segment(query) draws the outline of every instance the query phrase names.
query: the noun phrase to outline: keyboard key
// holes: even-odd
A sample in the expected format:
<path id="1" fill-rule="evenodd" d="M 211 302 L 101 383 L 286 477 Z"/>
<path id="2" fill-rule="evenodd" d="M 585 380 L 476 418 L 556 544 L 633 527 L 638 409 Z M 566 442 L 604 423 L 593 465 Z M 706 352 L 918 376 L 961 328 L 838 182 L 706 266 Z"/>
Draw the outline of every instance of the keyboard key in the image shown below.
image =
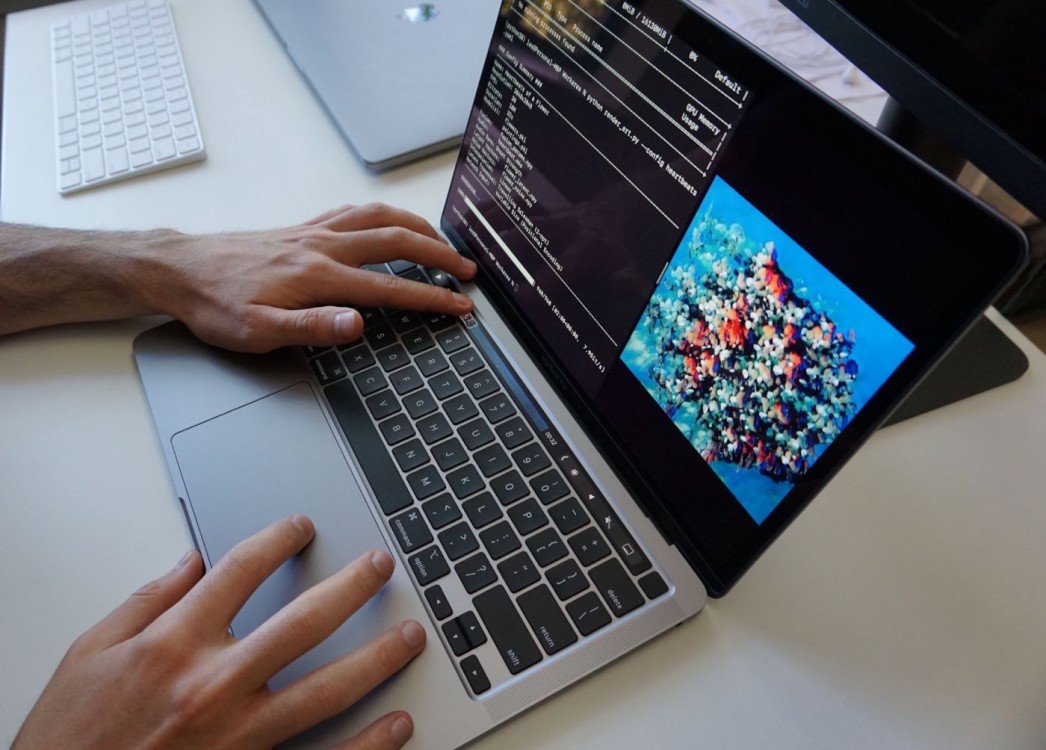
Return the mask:
<path id="1" fill-rule="evenodd" d="M 473 600 L 478 614 L 502 657 L 509 672 L 515 675 L 543 659 L 540 652 L 507 592 L 500 585 L 476 596 Z"/>
<path id="2" fill-rule="evenodd" d="M 438 534 L 438 539 L 448 558 L 452 561 L 457 560 L 478 549 L 479 544 L 468 525 L 462 522 Z"/>
<path id="3" fill-rule="evenodd" d="M 395 395 L 390 390 L 385 390 L 371 396 L 366 399 L 366 403 L 368 408 L 375 420 L 381 420 L 400 411 L 400 405 Z M 334 359 L 338 359 L 336 353 L 330 352 Z M 318 362 L 323 359 L 322 357 L 313 362 Z"/>
<path id="4" fill-rule="evenodd" d="M 548 528 L 528 538 L 526 544 L 538 565 L 546 567 L 567 555 L 567 547 L 554 528 Z"/>
<path id="5" fill-rule="evenodd" d="M 668 591 L 668 587 L 663 578 L 655 571 L 653 571 L 639 579 L 639 585 L 648 599 L 656 599 Z"/>
<path id="6" fill-rule="evenodd" d="M 408 442 L 396 446 L 393 450 L 393 455 L 397 463 L 403 472 L 408 472 L 429 462 L 429 455 L 419 439 L 413 439 Z"/>
<path id="7" fill-rule="evenodd" d="M 586 636 L 605 626 L 611 622 L 611 617 L 594 592 L 590 592 L 565 605 L 568 613 L 581 635 Z"/>
<path id="8" fill-rule="evenodd" d="M 489 478 L 511 467 L 511 462 L 508 456 L 500 445 L 494 444 L 482 449 L 475 453 L 474 458 L 476 463 L 483 475 Z"/>
<path id="9" fill-rule="evenodd" d="M 442 587 L 438 585 L 433 585 L 424 590 L 425 597 L 433 614 L 437 619 L 441 620 L 445 619 L 453 614 L 452 608 L 443 591 Z"/>
<path id="10" fill-rule="evenodd" d="M 483 481 L 475 467 L 469 464 L 452 472 L 447 475 L 447 482 L 458 499 L 462 500 L 469 496 L 478 492 L 484 488 Z"/>
<path id="11" fill-rule="evenodd" d="M 494 435 L 490 428 L 484 420 L 480 419 L 476 419 L 458 427 L 458 433 L 466 446 L 471 450 L 475 450 L 485 445 L 494 440 Z"/>
<path id="12" fill-rule="evenodd" d="M 520 595 L 517 601 L 526 619 L 536 636 L 538 643 L 547 654 L 551 655 L 576 642 L 577 636 L 553 595 L 544 584 Z"/>
<path id="13" fill-rule="evenodd" d="M 389 519 L 389 525 L 402 551 L 408 553 L 428 544 L 432 541 L 433 537 L 421 513 L 415 509 L 411 509 Z"/>
<path id="14" fill-rule="evenodd" d="M 474 527 L 479 529 L 501 518 L 503 514 L 499 505 L 488 491 L 471 498 L 463 503 L 462 507 Z"/>
<path id="15" fill-rule="evenodd" d="M 530 480 L 530 486 L 542 504 L 547 505 L 564 496 L 569 492 L 569 488 L 558 471 L 552 469 L 537 476 Z"/>
<path id="16" fill-rule="evenodd" d="M 637 576 L 651 568 L 652 564 L 636 543 L 630 532 L 621 524 L 618 516 L 603 497 L 592 489 L 583 493 L 580 498 L 601 530 L 606 534 L 611 546 L 615 548 L 632 575 Z"/>
<path id="17" fill-rule="evenodd" d="M 507 506 L 517 501 L 528 494 L 529 490 L 526 484 L 516 471 L 513 470 L 497 476 L 490 480 L 491 487 L 498 499 L 503 505 Z"/>
<path id="18" fill-rule="evenodd" d="M 445 488 L 445 484 L 442 477 L 434 466 L 429 465 L 406 476 L 407 481 L 418 500 L 424 500 L 439 492 Z"/>
<path id="19" fill-rule="evenodd" d="M 338 356 L 336 352 L 328 352 L 328 353 L 311 361 L 311 365 L 313 370 L 320 385 L 327 385 L 343 378 L 347 375 L 345 368 Z"/>
<path id="20" fill-rule="evenodd" d="M 433 350 L 416 357 L 415 361 L 420 370 L 426 377 L 430 377 L 449 368 L 449 364 L 443 354 L 437 350 Z"/>
<path id="21" fill-rule="evenodd" d="M 365 345 L 358 345 L 342 353 L 342 358 L 346 366 L 351 373 L 356 373 L 375 364 L 375 359 L 369 348 Z"/>
<path id="22" fill-rule="evenodd" d="M 407 351 L 413 355 L 417 355 L 435 346 L 435 342 L 429 333 L 425 329 L 419 328 L 402 335 L 402 343 L 406 347 Z M 443 359 L 444 367 L 448 365 Z M 433 353 L 438 355 L 438 352 Z"/>
<path id="23" fill-rule="evenodd" d="M 524 550 L 506 559 L 497 565 L 498 570 L 511 592 L 516 593 L 540 580 L 540 574 L 536 566 Z"/>
<path id="24" fill-rule="evenodd" d="M 428 389 L 422 389 L 418 391 L 410 394 L 404 398 L 403 402 L 407 410 L 411 417 L 417 420 L 435 411 L 438 407 L 436 400 Z"/>
<path id="25" fill-rule="evenodd" d="M 469 394 L 465 393 L 445 401 L 444 408 L 448 416 L 453 424 L 458 425 L 477 416 L 479 412 L 475 403 Z"/>
<path id="26" fill-rule="evenodd" d="M 529 441 L 533 438 L 533 434 L 521 417 L 516 417 L 512 419 L 497 425 L 495 429 L 508 449 L 512 449 Z"/>
<path id="27" fill-rule="evenodd" d="M 411 359 L 404 348 L 399 343 L 389 345 L 377 352 L 376 358 L 378 362 L 382 367 L 385 372 L 391 372 L 410 363 Z M 379 349 L 376 345 L 374 349 Z"/>
<path id="28" fill-rule="evenodd" d="M 472 691 L 477 696 L 489 690 L 491 685 L 487 676 L 478 658 L 474 655 L 470 655 L 461 661 L 461 668 Z"/>
<path id="29" fill-rule="evenodd" d="M 468 642 L 456 618 L 445 623 L 441 627 L 444 636 L 453 653 L 457 656 L 462 656 L 470 650 Z"/>
<path id="30" fill-rule="evenodd" d="M 388 386 L 386 378 L 379 368 L 374 367 L 354 375 L 353 380 L 362 395 L 366 396 L 376 392 Z"/>
<path id="31" fill-rule="evenodd" d="M 416 313 L 406 310 L 397 310 L 389 313 L 388 318 L 394 329 L 401 334 L 407 331 L 417 328 L 421 325 L 420 319 Z M 402 263 L 402 261 L 391 261 L 390 266 L 394 273 L 398 272 L 396 266 L 397 263 Z"/>
<path id="32" fill-rule="evenodd" d="M 436 546 L 432 546 L 419 553 L 414 554 L 408 558 L 408 565 L 420 585 L 424 586 L 448 574 L 450 570 L 442 551 Z"/>
<path id="33" fill-rule="evenodd" d="M 593 583 L 610 610 L 616 617 L 621 617 L 640 606 L 644 603 L 644 597 L 632 582 L 621 563 L 616 559 L 612 558 L 591 569 L 589 574 Z"/>
<path id="34" fill-rule="evenodd" d="M 475 613 L 470 611 L 464 613 L 457 618 L 458 625 L 463 633 L 470 648 L 475 648 L 482 645 L 488 641 L 487 637 Z"/>
<path id="35" fill-rule="evenodd" d="M 462 328 L 458 327 L 454 327 L 443 331 L 437 334 L 435 338 L 445 353 L 450 354 L 468 346 L 470 342 L 468 336 Z"/>
<path id="36" fill-rule="evenodd" d="M 521 544 L 518 537 L 506 521 L 502 521 L 480 533 L 480 537 L 486 549 L 493 559 L 497 560 L 520 548 Z"/>
<path id="37" fill-rule="evenodd" d="M 481 399 L 497 391 L 500 387 L 497 381 L 489 370 L 485 369 L 481 371 L 468 376 L 463 380 L 467 391 L 471 394 L 474 399 Z"/>
<path id="38" fill-rule="evenodd" d="M 519 534 L 525 536 L 549 524 L 548 518 L 536 500 L 531 497 L 524 501 L 511 507 L 508 511 L 508 515 Z"/>
<path id="39" fill-rule="evenodd" d="M 463 391 L 463 387 L 460 381 L 454 373 L 450 371 L 437 375 L 429 380 L 429 385 L 436 397 L 442 401 Z"/>
<path id="40" fill-rule="evenodd" d="M 421 507 L 433 529 L 439 529 L 461 518 L 461 512 L 458 506 L 449 493 L 444 493 L 423 503 Z"/>
<path id="41" fill-rule="evenodd" d="M 610 554 L 610 547 L 603 539 L 598 530 L 592 525 L 567 539 L 569 544 L 582 564 L 587 567 Z"/>
<path id="42" fill-rule="evenodd" d="M 455 566 L 455 570 L 467 593 L 473 593 L 497 581 L 497 575 L 493 566 L 484 554 L 480 553 L 462 561 Z"/>
<path id="43" fill-rule="evenodd" d="M 464 463 L 468 460 L 469 456 L 460 442 L 456 437 L 439 443 L 432 448 L 432 454 L 440 468 L 445 471 L 449 471 Z"/>
<path id="44" fill-rule="evenodd" d="M 464 350 L 458 351 L 449 356 L 450 363 L 461 376 L 465 376 L 483 367 L 483 360 L 475 349 L 470 348 Z"/>
<path id="45" fill-rule="evenodd" d="M 546 571 L 546 577 L 560 601 L 566 601 L 589 587 L 589 582 L 575 561 L 569 559 Z"/>
<path id="46" fill-rule="evenodd" d="M 537 442 L 533 442 L 525 446 L 514 451 L 512 455 L 513 460 L 520 469 L 524 476 L 529 477 L 546 468 L 550 465 L 550 461 L 543 449 Z"/>
<path id="47" fill-rule="evenodd" d="M 587 524 L 589 520 L 587 515 L 575 498 L 571 497 L 549 508 L 549 514 L 559 530 L 564 535 L 569 534 Z"/>
<path id="48" fill-rule="evenodd" d="M 495 424 L 514 415 L 516 411 L 515 407 L 505 393 L 501 392 L 482 401 L 478 404 L 481 410 L 492 424 Z"/>
<path id="49" fill-rule="evenodd" d="M 393 344 L 396 343 L 396 337 L 391 325 L 383 321 L 374 325 L 366 325 L 364 333 L 365 338 L 376 351 Z"/>
<path id="50" fill-rule="evenodd" d="M 398 414 L 379 423 L 379 429 L 388 444 L 391 446 L 403 441 L 415 435 L 415 430 L 406 415 Z"/>
<path id="51" fill-rule="evenodd" d="M 429 446 L 452 435 L 453 429 L 442 414 L 437 413 L 422 419 L 417 422 L 417 426 L 418 432 Z"/>
<path id="52" fill-rule="evenodd" d="M 408 366 L 389 375 L 389 379 L 393 387 L 399 395 L 404 395 L 421 387 L 424 381 L 414 366 Z"/>

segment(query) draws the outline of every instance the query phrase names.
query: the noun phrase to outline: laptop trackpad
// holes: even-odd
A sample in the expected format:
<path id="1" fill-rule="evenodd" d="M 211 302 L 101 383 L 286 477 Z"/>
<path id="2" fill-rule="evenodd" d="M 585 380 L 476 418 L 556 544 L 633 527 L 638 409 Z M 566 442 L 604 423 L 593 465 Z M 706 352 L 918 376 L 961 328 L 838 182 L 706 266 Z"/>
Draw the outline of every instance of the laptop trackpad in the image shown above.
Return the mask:
<path id="1" fill-rule="evenodd" d="M 302 382 L 174 435 L 172 444 L 188 495 L 188 511 L 194 515 L 201 537 L 199 541 L 211 565 L 217 562 L 232 546 L 276 520 L 300 512 L 312 518 L 317 531 L 313 542 L 300 554 L 283 565 L 249 600 L 232 624 L 235 636 L 243 637 L 304 590 L 333 573 L 367 550 L 387 547 L 349 467 L 310 387 Z M 273 689 L 354 648 L 408 614 L 402 610 L 402 598 L 386 589 L 341 627 L 329 640 L 283 671 L 270 685 Z"/>

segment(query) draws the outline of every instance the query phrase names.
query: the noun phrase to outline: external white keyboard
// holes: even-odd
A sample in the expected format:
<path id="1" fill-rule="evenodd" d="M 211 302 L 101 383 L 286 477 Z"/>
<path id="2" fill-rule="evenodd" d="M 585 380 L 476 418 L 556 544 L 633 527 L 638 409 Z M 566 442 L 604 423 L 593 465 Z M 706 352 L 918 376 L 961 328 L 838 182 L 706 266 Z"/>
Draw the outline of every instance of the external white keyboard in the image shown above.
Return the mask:
<path id="1" fill-rule="evenodd" d="M 65 19 L 52 25 L 53 79 L 57 142 L 58 191 L 65 194 L 206 158 L 205 151 L 170 10 L 166 0 L 137 0 Z"/>

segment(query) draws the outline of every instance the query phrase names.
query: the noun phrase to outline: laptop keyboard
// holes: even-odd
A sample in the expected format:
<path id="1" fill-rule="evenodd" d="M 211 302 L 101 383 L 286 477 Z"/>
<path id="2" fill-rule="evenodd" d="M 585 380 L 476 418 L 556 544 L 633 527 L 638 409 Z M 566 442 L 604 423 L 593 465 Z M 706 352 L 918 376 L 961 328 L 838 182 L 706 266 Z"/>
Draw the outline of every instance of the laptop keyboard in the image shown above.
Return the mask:
<path id="1" fill-rule="evenodd" d="M 667 592 L 667 584 L 508 367 L 476 319 L 394 310 L 364 309 L 365 331 L 361 341 L 339 349 L 306 348 L 313 370 L 372 488 L 394 539 L 473 695 L 480 695 L 566 649 Z M 425 282 L 446 283 L 442 275 L 401 261 L 370 268 Z"/>

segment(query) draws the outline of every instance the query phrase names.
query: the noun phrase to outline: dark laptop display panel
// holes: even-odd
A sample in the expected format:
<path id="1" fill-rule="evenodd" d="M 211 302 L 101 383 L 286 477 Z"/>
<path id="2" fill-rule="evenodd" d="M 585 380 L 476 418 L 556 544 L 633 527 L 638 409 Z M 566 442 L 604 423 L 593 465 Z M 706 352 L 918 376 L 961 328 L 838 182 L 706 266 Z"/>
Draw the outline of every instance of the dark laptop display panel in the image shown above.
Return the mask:
<path id="1" fill-rule="evenodd" d="M 725 590 L 869 433 L 934 357 L 986 302 L 1022 257 L 1020 236 L 730 35 L 678 1 L 538 2 L 505 1 L 444 212 L 444 230 L 482 263 L 486 285 L 603 440 L 612 461 L 645 497 L 652 514 L 688 555 L 714 594 Z"/>

